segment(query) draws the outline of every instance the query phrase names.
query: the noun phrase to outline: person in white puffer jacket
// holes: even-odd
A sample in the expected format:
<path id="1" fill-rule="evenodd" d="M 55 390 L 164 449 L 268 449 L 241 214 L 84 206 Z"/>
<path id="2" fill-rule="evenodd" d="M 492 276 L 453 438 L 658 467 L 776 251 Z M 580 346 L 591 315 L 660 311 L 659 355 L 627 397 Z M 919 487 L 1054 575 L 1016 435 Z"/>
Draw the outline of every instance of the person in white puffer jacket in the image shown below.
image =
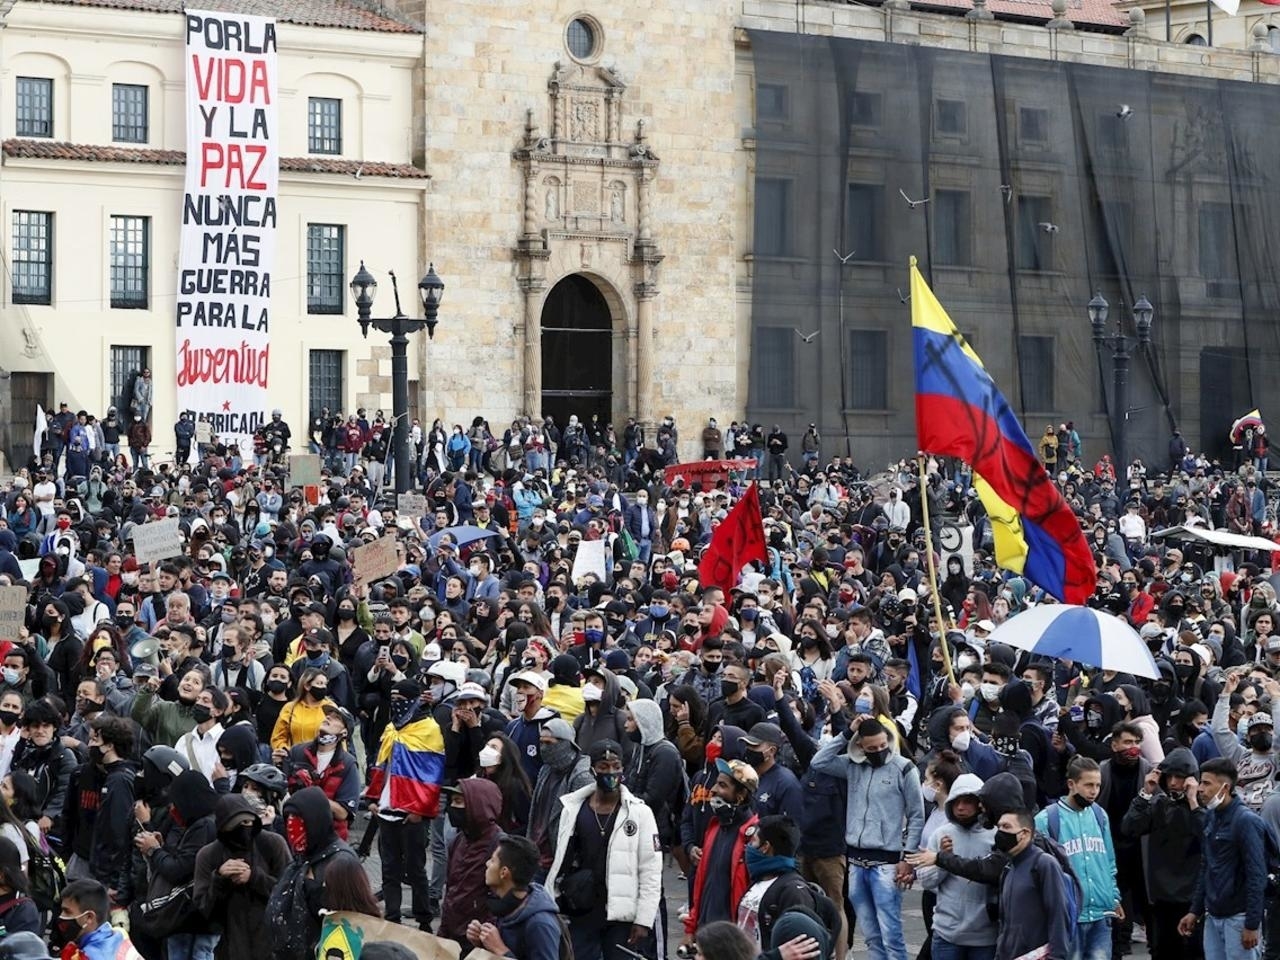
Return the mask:
<path id="1" fill-rule="evenodd" d="M 661 894 L 662 853 L 659 835 L 653 812 L 623 785 L 623 755 L 620 743 L 602 738 L 591 745 L 588 752 L 596 782 L 562 797 L 563 810 L 560 818 L 555 857 L 544 886 L 555 893 L 562 912 L 568 917 L 576 960 L 626 960 L 618 945 L 654 959 L 658 953 L 654 932 Z"/>

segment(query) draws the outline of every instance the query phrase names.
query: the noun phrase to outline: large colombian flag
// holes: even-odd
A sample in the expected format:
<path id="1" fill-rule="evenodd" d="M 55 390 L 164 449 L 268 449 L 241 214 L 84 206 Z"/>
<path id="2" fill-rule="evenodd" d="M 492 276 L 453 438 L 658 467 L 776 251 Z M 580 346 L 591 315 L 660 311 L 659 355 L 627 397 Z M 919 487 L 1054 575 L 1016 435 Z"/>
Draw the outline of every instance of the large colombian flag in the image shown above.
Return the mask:
<path id="1" fill-rule="evenodd" d="M 915 371 L 917 432 L 921 451 L 959 458 L 975 469 L 974 485 L 991 519 L 998 565 L 1023 576 L 1063 602 L 1081 605 L 1094 591 L 1096 568 L 1078 521 L 1043 468 L 1020 423 L 974 351 L 963 338 L 918 271 L 914 256 L 911 260 L 911 294 Z"/>
<path id="2" fill-rule="evenodd" d="M 441 730 L 433 718 L 427 714 L 399 729 L 390 723 L 385 729 L 377 758 L 377 766 L 370 772 L 370 783 L 364 795 L 374 800 L 379 799 L 386 778 L 390 781 L 389 799 L 391 808 L 431 819 L 438 815 L 445 760 L 445 746 Z"/>

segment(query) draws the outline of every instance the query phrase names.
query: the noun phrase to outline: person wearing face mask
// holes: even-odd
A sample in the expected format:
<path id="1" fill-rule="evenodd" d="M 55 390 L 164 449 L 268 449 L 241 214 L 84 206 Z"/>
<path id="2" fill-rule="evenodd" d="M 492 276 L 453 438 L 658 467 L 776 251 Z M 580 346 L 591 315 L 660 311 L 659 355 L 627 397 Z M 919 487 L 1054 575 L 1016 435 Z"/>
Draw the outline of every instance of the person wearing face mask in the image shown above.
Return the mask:
<path id="1" fill-rule="evenodd" d="M 92 877 L 112 889 L 127 889 L 130 857 L 130 830 L 133 820 L 135 765 L 130 760 L 137 732 L 136 726 L 127 718 L 98 715 L 93 718 L 87 735 L 89 760 L 77 772 L 63 819 L 63 850 L 71 851 L 66 864 L 67 876 L 73 878 Z"/>
<path id="2" fill-rule="evenodd" d="M 1148 947 L 1152 960 L 1193 960 L 1203 955 L 1198 939 L 1184 940 L 1177 932 L 1178 921 L 1188 912 L 1201 862 L 1201 846 L 1206 814 L 1199 801 L 1198 782 L 1199 766 L 1189 749 L 1179 748 L 1170 752 L 1157 769 L 1148 773 L 1142 789 L 1132 802 L 1121 823 L 1121 833 L 1130 840 L 1141 840 L 1146 891 L 1149 905 L 1147 927 Z"/>
<path id="3" fill-rule="evenodd" d="M 22 696 L 14 690 L 0 692 L 0 779 L 8 775 L 15 752 L 22 738 L 22 732 L 20 723 L 24 702 Z"/>
<path id="4" fill-rule="evenodd" d="M 233 722 L 231 715 L 235 705 L 228 697 L 228 706 L 221 719 L 225 729 L 217 741 L 218 760 L 213 769 L 211 776 L 215 789 L 219 794 L 240 791 L 243 772 L 259 761 L 260 749 L 253 724 L 245 722 Z"/>
<path id="5" fill-rule="evenodd" d="M 515 690 L 514 705 L 517 712 L 507 725 L 505 732 L 520 750 L 522 766 L 531 784 L 536 781 L 541 763 L 538 748 L 541 725 L 559 715 L 551 708 L 544 706 L 543 699 L 547 691 L 547 681 L 539 671 L 526 669 L 512 676 L 508 684 Z"/>
<path id="6" fill-rule="evenodd" d="M 1204 956 L 1258 959 L 1267 885 L 1267 825 L 1236 796 L 1237 766 L 1225 757 L 1208 761 L 1200 766 L 1199 800 L 1207 811 L 1202 839 L 1203 854 L 1188 912 L 1179 920 L 1178 931 L 1183 937 L 1194 937 L 1198 922 L 1203 918 Z"/>
<path id="7" fill-rule="evenodd" d="M 740 901 L 735 919 L 737 926 L 749 936 L 758 951 L 773 942 L 777 921 L 788 911 L 802 910 L 813 914 L 823 921 L 828 938 L 836 933 L 840 925 L 839 911 L 826 895 L 814 890 L 797 870 L 797 858 L 801 836 L 796 823 L 785 815 L 761 816 L 745 851 L 745 864 L 750 885 Z"/>
<path id="8" fill-rule="evenodd" d="M 266 910 L 266 925 L 272 932 L 273 956 L 278 960 L 313 960 L 321 933 L 321 910 L 324 905 L 324 881 L 326 873 L 337 864 L 356 870 L 362 869 L 356 854 L 349 845 L 337 836 L 328 800 L 319 787 L 309 787 L 297 792 L 286 801 L 282 810 L 286 840 L 293 858 L 285 867 L 270 894 Z"/>
<path id="9" fill-rule="evenodd" d="M 333 634 L 324 626 L 311 626 L 302 637 L 304 656 L 293 662 L 290 668 L 295 679 L 299 678 L 304 670 L 313 669 L 319 670 L 326 679 L 329 696 L 333 701 L 349 708 L 352 702 L 350 676 L 339 660 L 332 655 L 336 647 Z"/>
<path id="10" fill-rule="evenodd" d="M 658 519 L 656 513 L 649 503 L 649 492 L 642 488 L 635 493 L 634 500 L 624 511 L 624 525 L 638 549 L 636 559 L 645 564 L 649 564 L 652 554 L 653 541 L 658 532 Z"/>
<path id="11" fill-rule="evenodd" d="M 455 834 L 447 849 L 447 890 L 442 904 L 441 921 L 437 935 L 463 944 L 467 930 L 472 922 L 487 923 L 492 920 L 486 895 L 485 866 L 503 831 L 498 823 L 504 801 L 500 789 L 494 782 L 480 778 L 466 778 L 457 785 L 444 788 L 448 804 L 444 811 L 447 821 Z"/>
<path id="12" fill-rule="evenodd" d="M 990 745 L 976 736 L 971 721 L 959 702 L 937 708 L 931 715 L 926 725 L 931 749 L 920 761 L 919 769 L 923 772 L 945 750 L 951 750 L 959 760 L 962 772 L 975 774 L 985 781 L 1000 771 L 1000 760 Z"/>
<path id="13" fill-rule="evenodd" d="M 762 818 L 775 815 L 783 815 L 798 823 L 802 821 L 804 797 L 799 781 L 792 771 L 777 761 L 783 742 L 783 732 L 778 725 L 762 721 L 752 726 L 743 740 L 745 760 L 758 772 L 759 784 L 755 797 L 754 809 Z"/>
<path id="14" fill-rule="evenodd" d="M 710 703 L 707 722 L 707 735 L 723 722 L 746 730 L 766 719 L 765 710 L 748 696 L 751 680 L 750 670 L 739 662 L 723 666 L 718 699 Z"/>
<path id="15" fill-rule="evenodd" d="M 563 927 L 554 898 L 544 886 L 534 881 L 538 866 L 538 853 L 534 844 L 524 837 L 501 835 L 485 865 L 486 907 L 494 922 L 488 923 L 474 921 L 467 926 L 466 939 L 471 945 L 483 948 L 499 956 L 519 957 L 523 960 L 557 960 L 562 954 Z"/>
<path id="16" fill-rule="evenodd" d="M 266 678 L 266 670 L 254 657 L 253 643 L 248 633 L 233 623 L 227 623 L 219 632 L 220 639 L 219 656 L 212 669 L 213 685 L 223 689 L 237 687 L 261 692 Z"/>
<path id="17" fill-rule="evenodd" d="M 281 765 L 294 745 L 311 741 L 315 736 L 324 715 L 324 705 L 335 702 L 329 697 L 328 680 L 317 668 L 306 668 L 296 682 L 296 697 L 282 708 L 271 733 L 272 761 Z"/>
<path id="18" fill-rule="evenodd" d="M 71 953 L 63 953 L 71 960 L 141 960 L 141 956 L 125 930 L 114 928 L 109 921 L 111 907 L 107 887 L 93 879 L 79 879 L 67 883 L 60 895 L 60 909 L 55 916 L 55 926 L 66 931 Z"/>
<path id="19" fill-rule="evenodd" d="M 1070 927 L 1066 884 L 1074 882 L 1055 858 L 1035 844 L 1036 831 L 1033 816 L 1029 811 L 1020 810 L 1003 814 L 998 820 L 993 841 L 996 849 L 1006 856 L 1009 867 L 1001 873 L 999 883 L 999 924 L 995 954 L 996 960 L 1013 960 L 1026 954 L 1039 955 L 1055 960 L 1066 960 L 1071 957 L 1075 931 Z"/>
<path id="20" fill-rule="evenodd" d="M 620 708 L 622 701 L 621 692 L 616 673 L 603 666 L 595 666 L 584 669 L 583 697 L 585 708 L 583 714 L 573 721 L 578 747 L 588 753 L 592 744 L 600 740 L 612 740 L 623 744 L 624 756 L 629 760 L 635 749 L 626 729 L 627 713 Z"/>
<path id="21" fill-rule="evenodd" d="M 201 771 L 212 785 L 215 778 L 215 770 L 222 765 L 217 743 L 223 734 L 221 719 L 229 706 L 229 701 L 224 691 L 214 687 L 210 687 L 200 692 L 192 708 L 192 716 L 195 721 L 195 727 L 180 738 L 174 746 L 179 753 L 187 757 L 192 769 Z"/>
<path id="22" fill-rule="evenodd" d="M 1075 932 L 1077 956 L 1084 960 L 1110 960 L 1112 953 L 1112 932 L 1107 918 L 1114 913 L 1122 921 L 1124 914 L 1116 881 L 1116 854 L 1112 839 L 1112 828 L 1105 812 L 1096 803 L 1101 787 L 1101 772 L 1097 762 L 1087 757 L 1074 757 L 1068 765 L 1066 773 L 1067 795 L 1036 815 L 1036 829 L 1062 845 L 1083 893 Z"/>
<path id="23" fill-rule="evenodd" d="M 562 806 L 559 798 L 595 782 L 589 757 L 576 746 L 572 727 L 562 718 L 554 718 L 542 723 L 538 748 L 541 764 L 531 797 L 527 834 L 537 847 L 540 871 L 549 869 L 553 861 L 555 840 L 558 835 Z"/>
<path id="24" fill-rule="evenodd" d="M 1245 727 L 1243 744 L 1229 728 L 1228 719 L 1232 697 L 1240 686 L 1242 675 L 1237 671 L 1227 675 L 1222 693 L 1216 703 L 1211 723 L 1214 740 L 1222 757 L 1236 764 L 1241 802 L 1254 812 L 1259 812 L 1266 801 L 1276 790 L 1275 778 L 1280 769 L 1280 760 L 1277 755 L 1274 733 L 1276 715 L 1280 713 L 1280 684 L 1273 680 L 1266 681 L 1266 689 L 1271 698 L 1271 712 L 1257 712 L 1251 717 L 1241 719 L 1238 724 Z"/>
<path id="25" fill-rule="evenodd" d="M 937 898 L 932 917 L 931 955 L 939 960 L 992 954 L 998 930 L 986 911 L 987 886 L 947 872 L 936 866 L 936 855 L 946 841 L 950 850 L 959 857 L 983 857 L 991 851 L 995 831 L 982 821 L 980 795 L 982 780 L 974 774 L 966 773 L 955 778 L 943 799 L 943 821 L 925 842 L 925 851 L 935 856 L 909 855 L 908 860 L 915 866 L 922 888 Z"/>
<path id="26" fill-rule="evenodd" d="M 243 795 L 236 793 L 219 797 L 214 809 L 216 838 L 196 855 L 192 901 L 221 933 L 219 951 L 229 957 L 252 957 L 260 954 L 263 944 L 271 942 L 273 931 L 266 925 L 266 910 L 270 892 L 292 859 L 287 842 L 280 834 L 264 829 L 262 819 Z"/>
<path id="27" fill-rule="evenodd" d="M 620 743 L 602 738 L 588 749 L 595 782 L 562 798 L 563 808 L 556 845 L 556 854 L 546 880 L 547 889 L 557 891 L 561 910 L 573 918 L 570 928 L 575 957 L 616 957 L 619 944 L 648 958 L 656 957 L 656 941 L 653 934 L 661 897 L 662 852 L 653 812 L 624 785 L 624 756 Z"/>
<path id="28" fill-rule="evenodd" d="M 626 779 L 630 789 L 645 802 L 654 813 L 663 850 L 670 850 L 678 837 L 680 807 L 684 798 L 685 784 L 684 761 L 677 746 L 666 738 L 662 710 L 654 700 L 638 699 L 630 702 L 625 727 L 634 747 L 627 767 Z"/>
<path id="29" fill-rule="evenodd" d="M 378 840 L 382 864 L 382 875 L 386 920 L 399 923 L 401 919 L 402 883 L 408 883 L 412 892 L 412 915 L 420 928 L 427 931 L 433 918 L 430 911 L 428 882 L 426 872 L 427 822 L 438 815 L 445 764 L 445 744 L 439 725 L 421 701 L 422 687 L 414 680 L 402 680 L 392 687 L 390 702 L 390 724 L 383 733 L 375 768 L 370 771 L 365 797 L 370 800 L 369 811 L 380 819 Z"/>
<path id="30" fill-rule="evenodd" d="M 810 764 L 811 769 L 847 780 L 848 798 L 845 840 L 849 856 L 849 898 L 871 955 L 895 960 L 905 960 L 906 952 L 901 913 L 901 890 L 913 877 L 912 867 L 903 859 L 905 851 L 918 849 L 925 819 L 919 772 L 911 761 L 892 750 L 890 733 L 876 718 L 864 718 L 855 730 L 853 726 L 820 747 Z M 888 767 L 888 777 L 880 772 Z"/>

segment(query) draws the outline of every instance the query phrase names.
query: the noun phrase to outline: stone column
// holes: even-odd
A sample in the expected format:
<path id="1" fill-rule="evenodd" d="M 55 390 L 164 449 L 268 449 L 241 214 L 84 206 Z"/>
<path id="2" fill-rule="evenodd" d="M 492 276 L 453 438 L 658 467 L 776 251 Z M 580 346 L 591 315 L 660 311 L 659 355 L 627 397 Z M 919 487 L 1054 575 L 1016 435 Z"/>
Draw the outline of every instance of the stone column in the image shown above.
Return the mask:
<path id="1" fill-rule="evenodd" d="M 638 172 L 637 201 L 637 218 L 638 236 L 641 241 L 650 241 L 652 236 L 650 209 L 650 178 L 648 169 L 642 167 Z"/>
<path id="2" fill-rule="evenodd" d="M 653 299 L 658 292 L 652 283 L 642 282 L 635 285 L 637 309 L 637 353 L 636 360 L 637 382 L 637 419 L 647 430 L 651 430 L 654 424 L 653 403 L 654 363 Z"/>
<path id="3" fill-rule="evenodd" d="M 532 417 L 538 417 L 541 413 L 541 390 L 542 386 L 540 318 L 542 301 L 542 294 L 546 284 L 539 278 L 526 278 L 519 281 L 524 298 L 524 347 L 522 412 Z"/>

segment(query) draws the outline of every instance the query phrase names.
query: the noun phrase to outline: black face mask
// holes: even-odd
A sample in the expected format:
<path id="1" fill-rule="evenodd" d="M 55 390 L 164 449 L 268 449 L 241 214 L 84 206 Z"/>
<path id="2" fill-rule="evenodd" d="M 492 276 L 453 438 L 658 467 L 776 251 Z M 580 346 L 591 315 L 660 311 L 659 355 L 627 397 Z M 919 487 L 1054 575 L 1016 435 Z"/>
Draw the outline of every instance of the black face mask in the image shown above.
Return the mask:
<path id="1" fill-rule="evenodd" d="M 236 647 L 232 644 L 223 644 L 221 651 L 221 657 L 225 660 L 233 660 L 237 655 Z"/>
<path id="2" fill-rule="evenodd" d="M 744 750 L 744 758 L 747 763 L 753 767 L 760 767 L 765 761 L 765 757 L 762 751 L 748 748 Z"/>
<path id="3" fill-rule="evenodd" d="M 447 817 L 450 824 L 457 830 L 464 830 L 467 824 L 466 807 L 458 807 L 450 805 L 447 809 Z"/>
<path id="4" fill-rule="evenodd" d="M 13 711 L 0 711 L 0 722 L 8 727 L 12 727 L 17 724 L 21 716 L 19 712 Z"/>
<path id="5" fill-rule="evenodd" d="M 707 661 L 703 660 L 701 665 L 704 672 L 708 674 L 714 674 L 721 668 L 721 661 Z"/>
<path id="6" fill-rule="evenodd" d="M 1002 830 L 996 830 L 993 842 L 996 849 L 1006 853 L 1011 852 L 1018 843 L 1018 834 Z"/>
<path id="7" fill-rule="evenodd" d="M 731 826 L 736 822 L 742 813 L 742 805 L 733 804 L 718 797 L 714 797 L 710 802 L 712 812 L 723 826 Z"/>
<path id="8" fill-rule="evenodd" d="M 123 630 L 127 630 L 133 626 L 134 620 L 133 615 L 117 615 L 114 619 L 114 623 Z"/>
<path id="9" fill-rule="evenodd" d="M 337 611 L 337 618 L 342 621 L 347 621 L 347 622 L 355 620 L 355 611 L 347 608 L 339 608 Z"/>
<path id="10" fill-rule="evenodd" d="M 192 708 L 192 715 L 198 725 L 207 721 L 211 718 L 211 707 L 198 704 Z"/>
<path id="11" fill-rule="evenodd" d="M 90 762 L 96 766 L 103 766 L 103 750 L 101 746 L 91 745 L 88 749 Z"/>
<path id="12" fill-rule="evenodd" d="M 1157 703 L 1166 703 L 1171 694 L 1171 684 L 1166 681 L 1158 681 L 1152 685 L 1152 699 Z"/>
<path id="13" fill-rule="evenodd" d="M 866 759 L 871 767 L 876 768 L 883 767 L 889 758 L 890 752 L 888 748 L 876 751 L 869 751 L 865 752 Z"/>
<path id="14" fill-rule="evenodd" d="M 1076 804 L 1081 808 L 1086 808 L 1092 805 L 1094 801 L 1078 794 L 1073 794 L 1072 796 Z"/>
<path id="15" fill-rule="evenodd" d="M 228 849 L 235 851 L 247 851 L 251 849 L 255 838 L 262 828 L 259 823 L 242 824 L 218 834 L 219 838 Z"/>
<path id="16" fill-rule="evenodd" d="M 692 636 L 698 632 L 698 625 L 691 623 L 681 625 L 681 631 L 683 634 Z"/>
<path id="17" fill-rule="evenodd" d="M 273 694 L 281 693 L 287 690 L 288 686 L 287 682 L 279 680 L 269 680 L 263 685 L 266 692 Z"/>
<path id="18" fill-rule="evenodd" d="M 628 736 L 631 741 L 637 743 L 642 743 L 642 733 L 639 728 L 628 732 Z"/>
<path id="19" fill-rule="evenodd" d="M 1179 663 L 1174 666 L 1176 676 L 1180 680 L 1184 681 L 1191 678 L 1195 672 L 1194 664 L 1187 664 Z"/>
<path id="20" fill-rule="evenodd" d="M 739 690 L 739 685 L 735 680 L 721 680 L 721 695 L 726 699 L 737 694 Z"/>

